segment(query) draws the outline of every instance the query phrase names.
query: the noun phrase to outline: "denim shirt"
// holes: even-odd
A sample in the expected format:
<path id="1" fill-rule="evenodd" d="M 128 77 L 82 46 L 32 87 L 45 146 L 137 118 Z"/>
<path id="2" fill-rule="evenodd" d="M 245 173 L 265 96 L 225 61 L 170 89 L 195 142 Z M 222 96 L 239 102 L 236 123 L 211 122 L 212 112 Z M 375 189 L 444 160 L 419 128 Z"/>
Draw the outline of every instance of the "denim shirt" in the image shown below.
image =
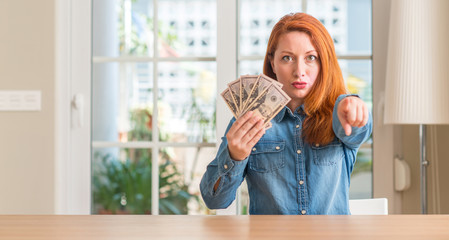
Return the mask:
<path id="1" fill-rule="evenodd" d="M 227 208 L 235 199 L 237 189 L 246 177 L 250 201 L 249 208 L 249 214 L 350 214 L 349 207 L 349 197 L 350 175 L 354 166 L 358 149 L 362 143 L 368 139 L 372 131 L 372 117 L 370 112 L 369 122 L 362 128 L 352 127 L 352 132 L 350 136 L 346 136 L 337 115 L 337 107 L 339 102 L 348 95 L 340 95 L 337 100 L 333 112 L 333 130 L 336 136 L 328 145 L 309 145 L 301 136 L 305 116 L 302 105 L 293 113 L 289 108 L 284 107 L 271 122 L 272 126 L 264 135 L 253 148 L 250 156 L 240 162 L 231 159 L 227 146 L 227 139 L 223 136 L 216 158 L 209 164 L 200 184 L 202 197 L 208 208 L 213 209 Z M 214 192 L 214 184 L 221 178 L 218 188 Z M 226 131 L 227 132 L 235 119 L 232 119 Z"/>

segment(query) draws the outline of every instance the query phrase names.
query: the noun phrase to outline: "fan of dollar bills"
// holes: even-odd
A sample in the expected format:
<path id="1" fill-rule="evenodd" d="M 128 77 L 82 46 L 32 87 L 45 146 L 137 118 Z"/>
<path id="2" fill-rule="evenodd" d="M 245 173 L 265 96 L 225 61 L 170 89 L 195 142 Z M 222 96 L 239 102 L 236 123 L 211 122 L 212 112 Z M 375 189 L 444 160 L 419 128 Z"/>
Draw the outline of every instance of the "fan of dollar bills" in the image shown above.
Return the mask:
<path id="1" fill-rule="evenodd" d="M 224 90 L 221 94 L 236 119 L 249 111 L 253 111 L 255 115 L 257 115 L 264 119 L 265 127 L 267 129 L 272 126 L 270 122 L 276 115 L 291 99 L 282 89 L 282 84 L 275 80 L 263 74 L 258 75 L 243 75 L 236 80 L 228 84 L 228 88 Z"/>

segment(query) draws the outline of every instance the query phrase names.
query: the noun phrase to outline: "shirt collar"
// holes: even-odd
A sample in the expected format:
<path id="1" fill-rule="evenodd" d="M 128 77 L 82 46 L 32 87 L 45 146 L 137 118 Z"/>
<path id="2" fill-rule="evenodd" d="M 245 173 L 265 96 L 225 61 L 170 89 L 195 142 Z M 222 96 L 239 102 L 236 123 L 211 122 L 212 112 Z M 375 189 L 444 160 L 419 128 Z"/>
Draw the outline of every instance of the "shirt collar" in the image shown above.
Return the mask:
<path id="1" fill-rule="evenodd" d="M 284 107 L 273 119 L 273 121 L 278 122 L 282 121 L 286 115 L 290 115 L 293 116 L 293 114 L 290 109 L 286 106 L 284 106 Z M 303 115 L 304 113 L 304 104 L 295 109 L 295 113 L 300 114 L 298 115 Z"/>

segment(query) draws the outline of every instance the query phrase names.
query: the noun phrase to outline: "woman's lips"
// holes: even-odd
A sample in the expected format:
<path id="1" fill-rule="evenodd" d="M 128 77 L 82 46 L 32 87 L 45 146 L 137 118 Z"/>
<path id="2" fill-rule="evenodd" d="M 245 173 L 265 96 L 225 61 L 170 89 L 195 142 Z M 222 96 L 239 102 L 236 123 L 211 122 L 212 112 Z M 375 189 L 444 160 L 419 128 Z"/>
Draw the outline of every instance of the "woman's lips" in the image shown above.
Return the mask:
<path id="1" fill-rule="evenodd" d="M 294 88 L 298 89 L 302 89 L 306 87 L 307 83 L 303 82 L 294 82 L 291 84 Z"/>

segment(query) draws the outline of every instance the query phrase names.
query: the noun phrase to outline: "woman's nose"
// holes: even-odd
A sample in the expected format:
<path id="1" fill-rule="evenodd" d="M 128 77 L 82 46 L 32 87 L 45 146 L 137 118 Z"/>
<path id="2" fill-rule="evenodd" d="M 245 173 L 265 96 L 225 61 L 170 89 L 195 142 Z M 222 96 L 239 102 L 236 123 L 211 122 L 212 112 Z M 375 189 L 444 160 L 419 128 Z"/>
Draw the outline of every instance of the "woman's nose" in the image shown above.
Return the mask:
<path id="1" fill-rule="evenodd" d="M 295 69 L 294 73 L 296 77 L 302 78 L 306 75 L 305 74 L 306 69 L 305 64 L 300 61 L 299 60 L 295 66 Z"/>

